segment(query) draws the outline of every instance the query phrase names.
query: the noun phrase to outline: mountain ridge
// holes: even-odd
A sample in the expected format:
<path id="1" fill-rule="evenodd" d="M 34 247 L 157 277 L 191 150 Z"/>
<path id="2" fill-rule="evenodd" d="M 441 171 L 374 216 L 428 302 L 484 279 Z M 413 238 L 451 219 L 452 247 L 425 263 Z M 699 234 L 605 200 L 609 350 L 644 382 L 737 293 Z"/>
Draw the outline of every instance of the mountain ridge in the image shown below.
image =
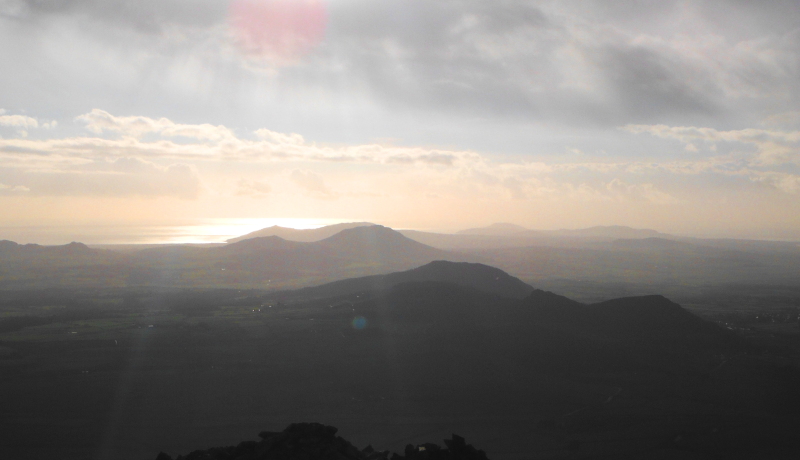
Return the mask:
<path id="1" fill-rule="evenodd" d="M 532 291 L 533 287 L 497 268 L 482 264 L 476 263 L 437 260 L 409 270 L 381 275 L 345 279 L 321 285 L 301 289 L 297 291 L 295 295 L 319 297 L 344 295 L 361 291 L 372 291 L 391 288 L 404 283 L 413 282 L 446 282 L 509 298 L 522 298 Z"/>
<path id="2" fill-rule="evenodd" d="M 343 230 L 365 226 L 376 225 L 368 222 L 352 222 L 350 223 L 345 223 L 329 225 L 314 229 L 297 229 L 278 226 L 276 225 L 259 230 L 237 237 L 226 240 L 227 243 L 234 243 L 253 238 L 260 237 L 277 236 L 290 241 L 309 242 L 320 241 L 336 234 Z"/>

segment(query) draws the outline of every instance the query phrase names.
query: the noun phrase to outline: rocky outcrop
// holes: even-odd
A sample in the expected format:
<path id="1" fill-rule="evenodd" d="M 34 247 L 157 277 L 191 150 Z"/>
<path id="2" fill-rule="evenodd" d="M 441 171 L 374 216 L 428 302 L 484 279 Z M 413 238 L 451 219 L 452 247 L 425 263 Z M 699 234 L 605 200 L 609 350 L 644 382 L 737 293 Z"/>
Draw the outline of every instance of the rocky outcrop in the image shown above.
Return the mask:
<path id="1" fill-rule="evenodd" d="M 445 447 L 430 443 L 415 446 L 407 445 L 402 455 L 385 451 L 376 451 L 370 446 L 360 450 L 341 437 L 336 435 L 337 431 L 335 427 L 314 423 L 297 423 L 291 425 L 281 432 L 263 432 L 259 434 L 261 441 L 245 441 L 236 446 L 222 447 L 194 451 L 184 456 L 178 456 L 176 460 L 400 460 L 487 460 L 485 453 L 467 444 L 463 437 L 453 434 L 451 440 L 444 440 Z M 162 452 L 157 456 L 155 460 L 174 460 L 170 456 Z"/>

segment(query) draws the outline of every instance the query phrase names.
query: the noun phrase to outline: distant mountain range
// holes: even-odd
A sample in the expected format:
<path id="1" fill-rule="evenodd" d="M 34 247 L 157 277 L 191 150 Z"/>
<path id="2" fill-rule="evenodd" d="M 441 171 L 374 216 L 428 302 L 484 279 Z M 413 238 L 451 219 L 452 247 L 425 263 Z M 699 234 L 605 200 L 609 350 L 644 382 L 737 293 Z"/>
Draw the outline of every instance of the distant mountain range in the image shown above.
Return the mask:
<path id="1" fill-rule="evenodd" d="M 624 226 L 599 226 L 582 229 L 567 229 L 547 231 L 543 230 L 533 230 L 511 223 L 496 223 L 486 227 L 466 229 L 452 234 L 434 233 L 409 230 L 400 230 L 404 235 L 419 242 L 440 247 L 455 247 L 478 244 L 484 247 L 506 246 L 510 243 L 516 246 L 533 242 L 561 239 L 599 241 L 606 241 L 623 238 L 635 238 L 670 237 L 672 236 L 648 229 L 636 229 Z M 238 237 L 227 240 L 229 244 L 253 238 L 273 236 L 277 236 L 290 241 L 307 242 L 319 241 L 332 236 L 343 230 L 376 225 L 368 222 L 356 222 L 331 225 L 315 229 L 295 229 L 276 226 L 266 228 Z"/>
<path id="2" fill-rule="evenodd" d="M 344 223 L 331 225 L 313 229 L 297 229 L 274 226 L 266 228 L 238 237 L 226 240 L 229 243 L 236 243 L 248 239 L 262 237 L 277 236 L 290 241 L 309 242 L 319 241 L 330 237 L 344 230 L 366 226 L 374 226 L 375 224 L 364 222 L 356 222 L 354 223 Z"/>
<path id="3" fill-rule="evenodd" d="M 152 247 L 135 252 L 119 253 L 104 249 L 93 249 L 79 243 L 61 246 L 18 245 L 12 242 L 0 242 L 0 288 L 46 286 L 138 286 L 237 287 L 272 289 L 307 286 L 350 277 L 377 274 L 413 268 L 435 260 L 447 259 L 460 260 L 461 256 L 416 242 L 391 229 L 381 226 L 359 226 L 340 231 L 322 240 L 311 242 L 289 241 L 277 236 L 249 238 L 219 247 L 203 247 L 184 245 Z"/>
<path id="4" fill-rule="evenodd" d="M 468 235 L 501 236 L 509 236 L 528 231 L 531 231 L 524 227 L 515 224 L 507 223 L 496 223 L 485 227 L 468 229 L 459 231 L 455 234 Z"/>
<path id="5" fill-rule="evenodd" d="M 800 247 L 797 243 L 685 238 L 625 227 L 594 227 L 590 229 L 549 232 L 526 230 L 512 224 L 498 224 L 482 229 L 471 229 L 458 234 L 439 234 L 406 230 L 400 231 L 363 222 L 337 225 L 311 230 L 296 230 L 271 227 L 256 234 L 279 233 L 285 236 L 243 237 L 232 243 L 208 246 L 192 245 L 169 245 L 147 246 L 137 250 L 127 246 L 118 251 L 110 245 L 100 249 L 77 243 L 60 246 L 21 245 L 8 241 L 0 241 L 0 289 L 58 286 L 166 286 L 232 288 L 283 289 L 310 286 L 345 279 L 411 269 L 436 260 L 480 263 L 502 269 L 529 283 L 547 286 L 574 294 L 573 285 L 582 290 L 581 283 L 651 286 L 660 286 L 654 292 L 664 292 L 664 286 L 695 286 L 731 283 L 763 285 L 797 285 L 800 278 Z M 610 294 L 578 296 L 585 301 L 602 300 Z M 653 292 L 653 289 L 641 289 L 636 293 Z"/>
<path id="6" fill-rule="evenodd" d="M 421 242 L 437 247 L 452 249 L 484 249 L 506 247 L 520 247 L 534 245 L 563 246 L 584 246 L 621 239 L 638 239 L 659 237 L 664 238 L 677 238 L 670 235 L 647 229 L 639 229 L 623 226 L 598 226 L 582 229 L 540 230 L 534 230 L 510 223 L 497 223 L 486 227 L 466 229 L 453 234 L 447 234 L 413 231 L 402 231 L 406 236 Z"/>

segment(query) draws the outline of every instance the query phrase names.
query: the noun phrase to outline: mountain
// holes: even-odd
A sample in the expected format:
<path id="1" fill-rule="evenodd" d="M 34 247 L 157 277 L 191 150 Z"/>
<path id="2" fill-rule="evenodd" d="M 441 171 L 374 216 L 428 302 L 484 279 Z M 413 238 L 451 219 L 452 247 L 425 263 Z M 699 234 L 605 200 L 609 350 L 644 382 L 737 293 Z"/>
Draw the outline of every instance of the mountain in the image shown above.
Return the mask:
<path id="1" fill-rule="evenodd" d="M 36 244 L 19 244 L 15 242 L 3 239 L 0 243 L 0 254 L 11 256 L 18 255 L 18 256 L 33 255 L 62 256 L 87 256 L 100 255 L 102 251 L 92 249 L 82 243 L 74 242 L 64 245 L 44 246 Z"/>
<path id="2" fill-rule="evenodd" d="M 676 344 L 683 347 L 693 344 L 698 347 L 709 345 L 720 347 L 738 346 L 742 343 L 727 331 L 691 313 L 679 305 L 660 295 L 634 296 L 614 299 L 598 303 L 586 305 L 553 293 L 536 289 L 522 301 L 528 310 L 526 316 L 529 320 L 541 325 L 547 324 L 572 334 L 584 336 L 602 336 L 625 341 L 633 340 L 653 346 L 672 346 Z"/>
<path id="3" fill-rule="evenodd" d="M 262 431 L 259 435 L 260 441 L 244 441 L 236 446 L 218 447 L 202 451 L 194 451 L 186 456 L 178 456 L 176 460 L 196 460 L 205 459 L 226 460 L 266 460 L 289 459 L 340 460 L 389 460 L 390 451 L 375 451 L 371 445 L 360 450 L 340 436 L 336 436 L 337 428 L 316 423 L 293 423 L 281 432 Z M 460 436 L 452 433 L 452 438 L 444 440 L 444 448 L 432 443 L 425 443 L 418 445 L 408 445 L 402 456 L 394 452 L 391 456 L 392 460 L 423 460 L 436 459 L 459 460 L 487 460 L 486 453 L 471 446 Z M 173 460 L 168 454 L 161 452 L 154 460 Z"/>
<path id="4" fill-rule="evenodd" d="M 478 263 L 456 262 L 438 260 L 416 268 L 405 271 L 387 274 L 341 280 L 319 286 L 302 289 L 296 292 L 294 296 L 311 297 L 332 297 L 345 295 L 363 291 L 371 291 L 390 288 L 404 283 L 415 282 L 438 282 L 449 283 L 508 298 L 522 299 L 534 289 L 520 280 L 499 269 Z"/>
<path id="5" fill-rule="evenodd" d="M 446 254 L 442 251 L 409 239 L 393 229 L 379 225 L 363 226 L 344 230 L 315 244 L 333 251 L 338 255 L 351 259 L 359 259 L 365 262 L 374 262 L 391 265 L 411 263 L 418 260 L 435 258 Z"/>
<path id="6" fill-rule="evenodd" d="M 352 223 L 346 223 L 336 224 L 314 229 L 297 229 L 274 226 L 266 228 L 241 236 L 227 240 L 228 243 L 234 243 L 248 239 L 260 237 L 277 236 L 286 240 L 302 242 L 311 242 L 323 240 L 340 232 L 340 231 L 364 226 L 371 226 L 376 224 L 364 222 L 356 222 Z"/>
<path id="7" fill-rule="evenodd" d="M 288 241 L 277 236 L 250 238 L 221 247 L 208 250 L 207 254 L 213 257 L 225 258 L 233 264 L 248 260 L 264 265 L 301 265 L 309 268 L 320 267 L 331 267 L 336 264 L 355 264 L 363 266 L 404 267 L 417 265 L 450 255 L 445 252 L 414 241 L 391 229 L 380 225 L 370 225 L 341 230 L 334 235 L 319 241 L 311 242 Z"/>
<path id="8" fill-rule="evenodd" d="M 482 264 L 435 261 L 415 269 L 383 275 L 341 280 L 323 285 L 290 292 L 267 294 L 285 301 L 300 302 L 299 305 L 348 306 L 341 312 L 346 315 L 361 315 L 384 328 L 396 322 L 435 323 L 450 330 L 460 329 L 469 330 L 479 325 L 504 324 L 509 330 L 546 331 L 546 337 L 559 330 L 561 337 L 590 342 L 600 337 L 614 341 L 645 341 L 651 346 L 683 349 L 692 344 L 705 344 L 723 348 L 736 343 L 727 331 L 694 315 L 677 304 L 660 295 L 624 297 L 593 304 L 585 304 L 551 292 L 533 288 L 499 269 Z"/>
<path id="9" fill-rule="evenodd" d="M 323 240 L 312 242 L 289 241 L 277 236 L 249 238 L 220 247 L 209 248 L 193 247 L 177 247 L 148 249 L 134 255 L 141 269 L 136 280 L 138 284 L 157 285 L 258 287 L 280 289 L 299 287 L 342 279 L 408 269 L 439 259 L 456 258 L 456 255 L 424 245 L 409 239 L 389 228 L 377 225 L 356 227 L 344 230 Z"/>
<path id="10" fill-rule="evenodd" d="M 81 243 L 73 242 L 65 245 L 45 246 L 34 244 L 20 244 L 5 240 L 0 242 L 0 289 L 13 289 L 37 287 L 72 286 L 117 286 L 124 282 L 126 275 L 126 256 L 107 250 L 92 249 Z"/>
<path id="11" fill-rule="evenodd" d="M 105 415 L 119 405 L 119 381 L 128 377 L 130 400 L 118 425 L 121 435 L 107 458 L 155 458 L 159 450 L 185 453 L 199 446 L 222 445 L 263 428 L 265 413 L 271 425 L 322 415 L 355 442 L 408 453 L 432 438 L 441 439 L 453 432 L 465 434 L 495 458 L 611 458 L 689 458 L 789 458 L 798 451 L 793 430 L 800 419 L 797 372 L 790 324 L 783 330 L 767 324 L 755 340 L 772 338 L 775 349 L 738 347 L 733 332 L 703 321 L 662 296 L 630 297 L 586 305 L 551 292 L 535 289 L 524 299 L 511 299 L 445 281 L 409 281 L 375 291 L 322 299 L 265 304 L 263 294 L 241 290 L 131 289 L 75 293 L 75 306 L 63 310 L 90 316 L 50 316 L 52 305 L 46 298 L 36 303 L 47 316 L 30 316 L 27 325 L 5 319 L 0 326 L 17 327 L 11 337 L 4 335 L 2 365 L 12 370 L 2 378 L 3 402 L 1 458 L 64 458 L 89 458 L 104 446 Z M 263 433 L 260 441 L 190 453 L 183 459 L 326 458 L 316 445 L 345 447 L 331 430 L 306 426 L 301 432 Z M 276 237 L 258 242 L 254 252 L 276 248 L 319 248 L 317 243 L 291 243 Z M 454 272 L 464 269 L 491 274 L 492 268 L 447 263 Z M 76 413 L 96 422 L 58 431 L 51 426 L 71 427 Z M 435 447 L 423 444 L 418 458 L 440 458 Z M 435 263 L 420 267 L 420 272 L 448 273 Z M 51 429 L 52 442 L 42 443 L 42 434 Z M 18 309 L 25 299 L 6 304 Z M 131 358 L 146 364 L 132 367 Z"/>
<path id="12" fill-rule="evenodd" d="M 507 236 L 531 230 L 524 227 L 510 223 L 495 223 L 486 227 L 468 229 L 457 232 L 457 234 L 464 235 L 476 235 L 499 236 Z"/>
<path id="13" fill-rule="evenodd" d="M 531 231 L 520 234 L 517 236 L 535 236 L 545 234 L 549 235 L 576 238 L 609 239 L 662 237 L 666 235 L 655 230 L 647 229 L 637 229 L 625 226 L 595 226 L 582 229 L 563 229 L 552 231 Z"/>
<path id="14" fill-rule="evenodd" d="M 90 248 L 80 243 L 56 246 L 22 245 L 8 241 L 0 241 L 0 287 L 65 286 L 97 286 L 107 282 L 109 286 L 217 287 L 284 289 L 325 283 L 340 279 L 379 274 L 410 269 L 432 261 L 446 259 L 459 260 L 460 256 L 416 242 L 387 227 L 379 226 L 360 226 L 343 230 L 320 241 L 308 242 L 290 241 L 277 236 L 255 237 L 220 246 L 208 247 L 193 245 L 169 245 L 149 247 L 132 253 Z"/>
<path id="15" fill-rule="evenodd" d="M 715 334 L 724 332 L 720 328 L 700 318 L 684 309 L 679 305 L 660 295 L 649 295 L 615 299 L 591 305 L 589 309 L 593 320 L 593 326 L 610 334 L 647 336 L 652 340 L 654 335 L 670 334 Z"/>
<path id="16" fill-rule="evenodd" d="M 464 230 L 453 234 L 435 233 L 410 230 L 402 230 L 401 233 L 414 240 L 437 248 L 449 250 L 477 250 L 530 247 L 577 248 L 597 249 L 599 245 L 621 239 L 635 239 L 656 238 L 672 240 L 678 240 L 678 238 L 649 229 L 637 229 L 621 226 L 593 227 L 584 229 L 560 230 L 531 230 L 512 224 L 499 223 L 487 227 Z"/>

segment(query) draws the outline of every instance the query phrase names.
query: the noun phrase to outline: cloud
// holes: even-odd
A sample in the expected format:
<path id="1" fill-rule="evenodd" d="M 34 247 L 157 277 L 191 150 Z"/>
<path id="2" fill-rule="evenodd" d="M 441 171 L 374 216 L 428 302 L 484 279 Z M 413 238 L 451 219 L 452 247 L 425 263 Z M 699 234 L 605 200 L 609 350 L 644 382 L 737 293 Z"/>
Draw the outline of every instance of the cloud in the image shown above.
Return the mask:
<path id="1" fill-rule="evenodd" d="M 180 124 L 165 118 L 155 119 L 140 116 L 118 117 L 95 108 L 90 113 L 77 117 L 78 121 L 86 123 L 89 130 L 98 134 L 109 132 L 122 134 L 121 138 L 111 139 L 100 137 L 77 137 L 41 140 L 21 139 L 0 139 L 0 154 L 50 156 L 95 159 L 110 156 L 145 157 L 162 159 L 235 160 L 263 162 L 276 161 L 311 161 L 318 162 L 413 165 L 451 167 L 479 161 L 480 156 L 474 152 L 367 144 L 348 146 L 327 146 L 308 143 L 298 134 L 285 134 L 263 129 L 254 132 L 260 139 L 255 141 L 238 137 L 229 129 L 223 126 Z M 175 142 L 168 138 L 182 137 L 203 142 Z M 145 135 L 155 136 L 155 140 L 144 139 Z"/>
<path id="2" fill-rule="evenodd" d="M 713 128 L 685 126 L 672 127 L 665 125 L 627 125 L 621 129 L 634 133 L 646 133 L 666 139 L 675 139 L 696 149 L 694 142 L 714 143 L 719 142 L 734 142 L 753 145 L 757 148 L 757 160 L 763 164 L 800 163 L 800 131 L 787 132 L 761 129 L 750 129 L 722 131 Z"/>
<path id="3" fill-rule="evenodd" d="M 24 188 L 14 187 L 9 191 L 21 191 L 38 196 L 144 196 L 148 197 L 171 196 L 189 200 L 197 198 L 202 188 L 198 175 L 191 166 L 180 164 L 161 166 L 135 158 L 121 158 L 111 161 L 102 161 L 87 163 L 73 168 L 34 170 L 18 170 L 13 173 L 27 184 Z"/>
<path id="4" fill-rule="evenodd" d="M 273 121 L 292 110 L 289 120 L 314 112 L 320 119 L 344 109 L 366 133 L 361 139 L 382 137 L 404 111 L 420 117 L 408 133 L 444 115 L 450 128 L 477 117 L 486 118 L 485 132 L 506 121 L 551 123 L 568 126 L 638 124 L 699 124 L 717 120 L 729 122 L 794 109 L 800 101 L 800 49 L 794 28 L 799 15 L 783 4 L 757 10 L 740 1 L 724 7 L 708 1 L 667 1 L 625 8 L 603 2 L 505 0 L 490 2 L 472 0 L 431 2 L 426 0 L 339 1 L 303 0 L 195 0 L 68 0 L 7 0 L 3 4 L 15 15 L 16 33 L 31 35 L 20 43 L 40 42 L 42 46 L 13 46 L 0 55 L 0 64 L 26 62 L 1 80 L 27 99 L 36 99 L 41 107 L 57 106 L 64 113 L 81 101 L 107 107 L 114 103 L 125 114 L 133 107 L 124 98 L 135 99 L 138 108 L 152 114 L 170 100 L 171 116 L 207 109 L 217 117 L 237 118 L 236 128 Z M 251 64 L 254 56 L 297 64 L 271 70 L 267 77 Z M 66 88 L 54 101 L 37 92 L 40 87 Z M 59 70 L 34 77 L 24 69 L 45 67 Z"/>
<path id="5" fill-rule="evenodd" d="M 101 134 L 107 131 L 116 132 L 124 136 L 141 137 L 147 134 L 155 134 L 166 137 L 185 137 L 199 140 L 218 141 L 234 138 L 234 134 L 228 129 L 222 126 L 214 126 L 209 124 L 191 125 L 175 123 L 165 118 L 155 119 L 140 116 L 118 117 L 99 109 L 93 109 L 91 112 L 77 117 L 76 120 L 85 123 L 88 130 L 96 134 Z"/>
<path id="6" fill-rule="evenodd" d="M 287 134 L 277 132 L 262 128 L 254 132 L 260 139 L 278 144 L 299 145 L 305 144 L 304 138 L 300 135 L 295 133 Z"/>
<path id="7" fill-rule="evenodd" d="M 650 183 L 632 184 L 627 183 L 617 178 L 606 184 L 606 189 L 615 197 L 626 201 L 630 199 L 639 200 L 644 200 L 654 204 L 664 205 L 681 203 L 678 199 L 665 192 L 658 190 L 655 185 Z"/>
<path id="8" fill-rule="evenodd" d="M 800 193 L 800 175 L 778 172 L 753 171 L 749 171 L 749 178 L 755 182 L 759 182 L 766 183 L 786 193 L 792 194 L 796 194 Z"/>
<path id="9" fill-rule="evenodd" d="M 25 1 L 21 0 L 5 0 L 0 3 L 0 16 L 4 16 L 12 18 L 19 18 L 23 17 L 27 15 L 29 10 L 27 5 Z"/>
<path id="10" fill-rule="evenodd" d="M 568 2 L 505 1 L 501 2 L 462 1 L 428 2 L 420 0 L 388 0 L 367 5 L 355 2 L 331 3 L 331 32 L 319 55 L 308 63 L 316 70 L 307 74 L 305 69 L 290 70 L 287 74 L 313 84 L 317 78 L 353 82 L 353 89 L 369 91 L 369 96 L 392 106 L 439 110 L 461 116 L 475 114 L 579 124 L 590 123 L 602 125 L 673 120 L 685 116 L 723 118 L 737 101 L 749 103 L 793 97 L 799 89 L 798 51 L 793 40 L 765 29 L 760 37 L 743 40 L 709 32 L 682 33 L 672 24 L 685 7 L 679 2 L 666 2 L 667 7 L 640 9 L 642 19 L 654 24 L 651 28 L 622 23 L 614 18 L 599 19 L 607 5 L 589 4 L 581 11 Z M 712 24 L 717 18 L 699 10 L 692 12 L 703 27 Z"/>
<path id="11" fill-rule="evenodd" d="M 39 122 L 34 118 L 26 116 L 20 115 L 4 115 L 0 112 L 0 126 L 12 127 L 21 130 L 26 130 L 39 127 Z"/>
<path id="12" fill-rule="evenodd" d="M 12 186 L 0 183 L 0 195 L 5 194 L 11 194 L 26 193 L 30 191 L 28 187 L 21 185 Z"/>
<path id="13" fill-rule="evenodd" d="M 4 0 L 0 5 L 0 14 L 25 20 L 34 21 L 46 18 L 77 17 L 85 16 L 97 20 L 136 30 L 141 33 L 156 34 L 163 33 L 164 29 L 176 25 L 195 27 L 208 27 L 218 22 L 220 17 L 224 17 L 224 5 L 214 0 L 139 0 L 135 1 L 121 0 Z"/>
<path id="14" fill-rule="evenodd" d="M 241 196 L 249 196 L 255 198 L 263 198 L 269 195 L 272 191 L 271 185 L 265 181 L 257 181 L 242 179 L 237 182 L 236 195 Z"/>
<path id="15" fill-rule="evenodd" d="M 800 111 L 792 111 L 772 115 L 763 120 L 761 124 L 768 127 L 782 129 L 780 128 L 800 127 Z"/>
<path id="16" fill-rule="evenodd" d="M 95 110 L 78 118 L 100 135 L 43 139 L 0 139 L 0 166 L 17 175 L 0 177 L 0 181 L 22 180 L 34 195 L 175 196 L 188 199 L 198 198 L 203 189 L 201 173 L 215 181 L 217 190 L 235 184 L 234 194 L 259 198 L 286 192 L 278 183 L 285 179 L 312 198 L 327 199 L 362 196 L 378 189 L 415 195 L 433 194 L 450 199 L 472 197 L 479 200 L 548 201 L 649 202 L 659 204 L 683 203 L 686 197 L 676 194 L 670 184 L 707 181 L 713 176 L 742 184 L 763 183 L 785 193 L 795 193 L 794 177 L 783 163 L 765 162 L 762 157 L 784 147 L 783 156 L 789 155 L 798 138 L 798 133 L 757 129 L 726 131 L 706 128 L 659 125 L 627 125 L 624 132 L 650 134 L 659 139 L 675 140 L 697 147 L 697 152 L 685 153 L 685 148 L 675 152 L 694 159 L 593 161 L 581 154 L 578 162 L 556 161 L 495 160 L 492 156 L 471 151 L 380 144 L 332 145 L 307 141 L 301 134 L 258 129 L 251 138 L 241 138 L 225 126 L 181 124 L 165 118 L 155 119 L 140 116 L 118 117 L 101 110 Z M 735 142 L 756 146 L 750 156 L 709 154 L 709 143 Z M 289 172 L 278 182 L 252 179 L 252 174 L 273 174 L 282 169 Z M 188 133 L 180 143 L 171 139 L 178 133 Z M 334 191 L 326 181 L 339 183 Z M 238 179 L 220 178 L 234 173 Z M 671 188 L 673 192 L 662 191 L 661 186 Z"/>
<path id="17" fill-rule="evenodd" d="M 325 184 L 323 176 L 312 171 L 296 170 L 291 171 L 289 178 L 299 187 L 308 192 L 313 196 L 324 199 L 335 199 L 339 196 L 329 189 L 327 185 Z"/>

